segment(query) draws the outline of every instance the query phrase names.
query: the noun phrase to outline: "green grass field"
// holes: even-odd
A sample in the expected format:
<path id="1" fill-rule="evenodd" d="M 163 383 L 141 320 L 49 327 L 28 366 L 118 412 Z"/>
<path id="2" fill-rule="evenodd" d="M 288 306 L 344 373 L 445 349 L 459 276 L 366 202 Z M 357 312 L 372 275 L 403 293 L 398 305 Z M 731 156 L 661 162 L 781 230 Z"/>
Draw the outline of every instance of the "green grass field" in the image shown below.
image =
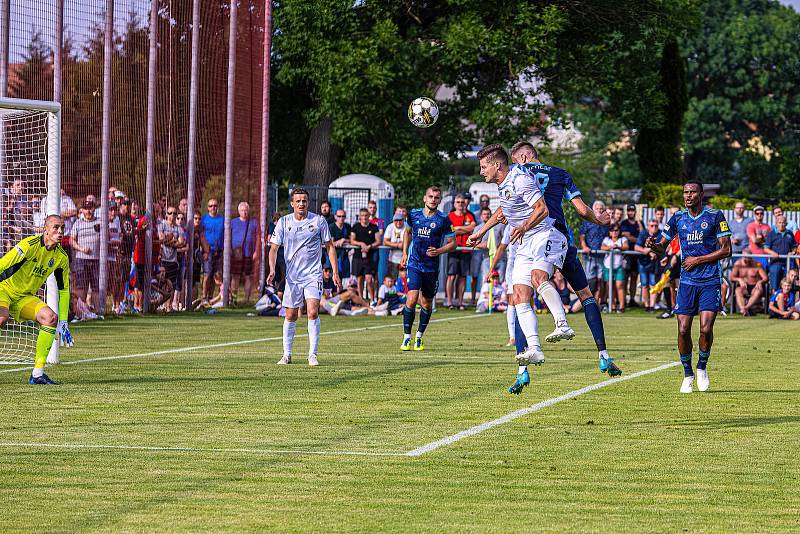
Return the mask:
<path id="1" fill-rule="evenodd" d="M 124 319 L 75 325 L 76 347 L 62 353 L 64 362 L 108 357 L 135 356 L 57 366 L 47 372 L 64 385 L 48 388 L 27 386 L 27 371 L 0 372 L 0 532 L 63 531 L 497 531 L 797 531 L 800 527 L 800 328 L 796 323 L 721 317 L 709 369 L 712 385 L 708 394 L 679 395 L 682 368 L 673 367 L 590 391 L 413 458 L 404 453 L 539 402 L 609 379 L 598 372 L 593 342 L 581 315 L 570 319 L 579 337 L 545 349 L 549 362 L 534 371 L 532 385 L 519 397 L 506 393 L 516 371 L 510 350 L 501 346 L 506 336 L 505 317 L 437 312 L 426 336 L 426 352 L 398 352 L 401 317 L 323 317 L 319 369 L 305 366 L 306 338 L 295 341 L 295 364 L 279 367 L 281 321 L 232 313 Z M 627 376 L 676 361 L 674 322 L 634 313 L 605 318 L 610 347 Z M 259 339 L 267 340 L 187 350 L 183 348 Z M 552 329 L 550 316 L 540 316 L 543 332 Z"/>

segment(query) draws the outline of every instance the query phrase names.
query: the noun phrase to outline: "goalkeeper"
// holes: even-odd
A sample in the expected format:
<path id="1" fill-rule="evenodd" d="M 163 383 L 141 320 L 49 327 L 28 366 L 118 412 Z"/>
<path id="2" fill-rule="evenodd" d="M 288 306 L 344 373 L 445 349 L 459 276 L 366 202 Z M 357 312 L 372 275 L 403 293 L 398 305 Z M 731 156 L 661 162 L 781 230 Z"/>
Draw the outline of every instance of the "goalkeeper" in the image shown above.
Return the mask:
<path id="1" fill-rule="evenodd" d="M 62 345 L 72 346 L 73 340 L 68 328 L 67 322 L 69 307 L 69 261 L 66 253 L 60 244 L 64 233 L 64 221 L 59 215 L 51 215 L 46 218 L 43 233 L 22 239 L 7 253 L 0 260 L 0 325 L 6 323 L 11 315 L 18 322 L 27 320 L 36 321 L 41 325 L 37 339 L 35 365 L 28 383 L 33 385 L 44 384 L 50 385 L 57 384 L 44 373 L 45 363 L 57 331 L 60 336 Z M 59 315 L 55 314 L 50 307 L 35 295 L 50 274 L 54 274 L 59 290 Z"/>

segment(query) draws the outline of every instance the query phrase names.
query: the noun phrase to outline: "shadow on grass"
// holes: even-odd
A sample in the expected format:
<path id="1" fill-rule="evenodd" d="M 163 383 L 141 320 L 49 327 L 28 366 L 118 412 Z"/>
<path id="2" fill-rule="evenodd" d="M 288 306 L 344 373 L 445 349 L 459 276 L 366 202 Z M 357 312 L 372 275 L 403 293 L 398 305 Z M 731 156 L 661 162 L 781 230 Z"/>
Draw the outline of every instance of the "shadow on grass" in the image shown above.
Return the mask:
<path id="1" fill-rule="evenodd" d="M 790 416 L 752 417 L 743 417 L 714 420 L 708 420 L 686 421 L 676 423 L 674 426 L 684 428 L 689 427 L 711 429 L 738 428 L 743 428 L 782 424 L 795 424 L 800 423 L 800 415 L 792 415 Z"/>

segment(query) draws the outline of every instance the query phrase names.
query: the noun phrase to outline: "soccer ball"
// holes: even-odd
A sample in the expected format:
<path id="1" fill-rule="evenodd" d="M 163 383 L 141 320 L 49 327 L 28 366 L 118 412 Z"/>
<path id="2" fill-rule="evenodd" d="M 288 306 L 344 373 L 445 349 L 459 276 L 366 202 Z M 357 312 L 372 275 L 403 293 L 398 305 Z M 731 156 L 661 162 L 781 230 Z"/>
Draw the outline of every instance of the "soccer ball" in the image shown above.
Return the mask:
<path id="1" fill-rule="evenodd" d="M 437 121 L 439 113 L 438 105 L 432 99 L 425 97 L 420 97 L 412 101 L 408 108 L 408 118 L 414 126 L 421 128 L 427 128 L 433 126 Z"/>

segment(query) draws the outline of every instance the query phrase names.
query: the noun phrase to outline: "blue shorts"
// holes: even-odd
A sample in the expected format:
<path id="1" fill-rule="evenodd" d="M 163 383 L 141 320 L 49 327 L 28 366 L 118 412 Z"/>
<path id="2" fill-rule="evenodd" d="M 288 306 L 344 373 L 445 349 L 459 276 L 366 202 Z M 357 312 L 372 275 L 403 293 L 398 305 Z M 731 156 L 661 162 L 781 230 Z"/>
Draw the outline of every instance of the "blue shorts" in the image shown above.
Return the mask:
<path id="1" fill-rule="evenodd" d="M 421 291 L 422 295 L 428 299 L 433 299 L 438 291 L 438 284 L 439 272 L 423 272 L 413 268 L 409 267 L 407 271 L 407 281 L 408 291 L 418 290 Z"/>
<path id="2" fill-rule="evenodd" d="M 588 287 L 588 283 L 586 273 L 583 266 L 579 260 L 577 254 L 577 247 L 570 245 L 567 250 L 562 269 L 562 274 L 572 288 L 576 293 L 584 288 Z"/>
<path id="3" fill-rule="evenodd" d="M 678 288 L 675 308 L 674 309 L 675 314 L 681 315 L 694 316 L 703 311 L 719 312 L 722 310 L 721 291 L 721 286 L 718 284 L 703 286 L 690 285 L 685 283 L 681 283 Z"/>
<path id="4" fill-rule="evenodd" d="M 639 265 L 640 285 L 643 287 L 650 287 L 655 286 L 658 282 L 658 278 L 655 272 L 651 270 L 652 268 L 651 266 L 643 267 Z"/>

